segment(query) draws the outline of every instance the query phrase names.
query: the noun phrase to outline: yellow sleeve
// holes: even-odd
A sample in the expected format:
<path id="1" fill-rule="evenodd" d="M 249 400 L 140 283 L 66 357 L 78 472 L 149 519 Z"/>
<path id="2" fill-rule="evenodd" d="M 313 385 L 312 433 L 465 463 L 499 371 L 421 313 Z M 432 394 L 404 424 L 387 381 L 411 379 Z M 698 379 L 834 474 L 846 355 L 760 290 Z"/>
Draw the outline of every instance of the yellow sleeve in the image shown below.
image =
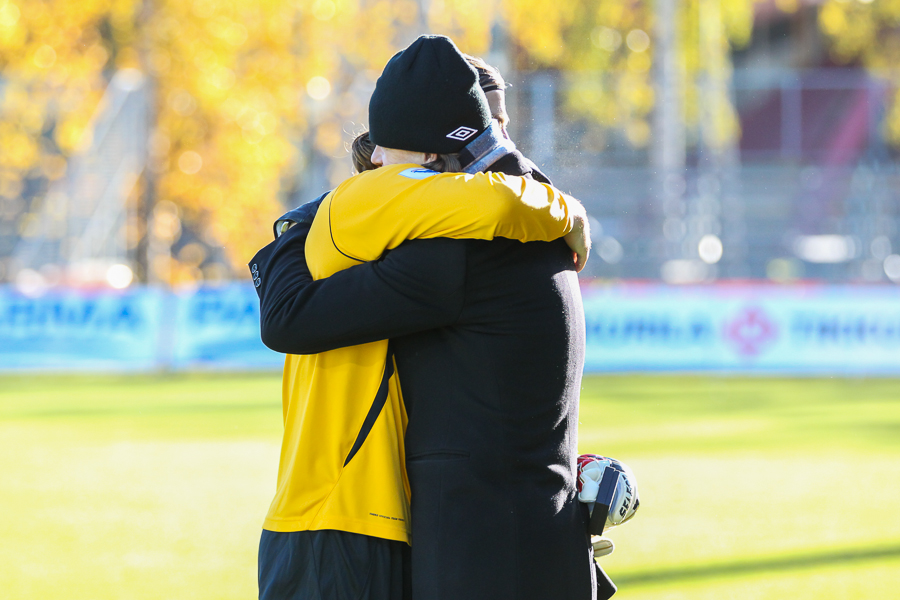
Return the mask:
<path id="1" fill-rule="evenodd" d="M 569 205 L 575 201 L 551 186 L 526 178 L 494 173 L 463 174 L 459 173 L 434 174 L 420 179 L 406 177 L 402 174 L 416 169 L 415 165 L 398 165 L 370 171 L 352 178 L 334 190 L 328 205 L 331 237 L 336 249 L 346 256 L 361 260 L 373 260 L 407 240 L 443 237 L 490 240 L 497 236 L 522 241 L 551 241 L 564 236 L 573 229 L 574 214 Z"/>

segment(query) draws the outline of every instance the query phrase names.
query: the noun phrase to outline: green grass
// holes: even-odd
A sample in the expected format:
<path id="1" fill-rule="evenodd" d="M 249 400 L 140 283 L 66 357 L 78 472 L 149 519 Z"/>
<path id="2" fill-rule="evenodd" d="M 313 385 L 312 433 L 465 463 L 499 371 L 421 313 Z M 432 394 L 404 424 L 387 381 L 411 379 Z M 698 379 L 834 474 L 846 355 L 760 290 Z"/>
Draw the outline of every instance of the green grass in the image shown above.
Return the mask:
<path id="1" fill-rule="evenodd" d="M 616 456 L 634 467 L 643 504 L 635 520 L 610 532 L 618 549 L 601 563 L 620 585 L 619 600 L 858 599 L 895 597 L 900 583 L 900 387 L 898 380 L 792 379 L 649 376 L 585 377 L 581 416 L 581 450 Z M 280 376 L 210 374 L 150 377 L 1 377 L 0 393 L 0 597 L 14 599 L 245 599 L 255 597 L 256 548 L 261 522 L 273 493 L 281 433 Z"/>
<path id="2" fill-rule="evenodd" d="M 900 382 L 894 380 L 792 379 L 644 376 L 586 378 L 581 415 L 581 450 L 610 454 L 626 461 L 636 471 L 642 504 L 637 518 L 609 534 L 618 545 L 615 553 L 601 562 L 620 584 L 620 599 L 840 599 L 895 597 L 900 585 Z"/>

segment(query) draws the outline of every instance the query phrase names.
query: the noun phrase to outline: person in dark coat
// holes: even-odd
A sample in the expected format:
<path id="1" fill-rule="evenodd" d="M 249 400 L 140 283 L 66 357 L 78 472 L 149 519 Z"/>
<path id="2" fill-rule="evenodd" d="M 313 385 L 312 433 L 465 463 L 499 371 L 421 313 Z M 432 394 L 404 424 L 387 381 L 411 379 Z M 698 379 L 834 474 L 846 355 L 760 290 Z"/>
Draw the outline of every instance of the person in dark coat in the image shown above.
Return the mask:
<path id="1" fill-rule="evenodd" d="M 413 599 L 594 599 L 597 582 L 587 532 L 586 515 L 575 494 L 577 405 L 583 361 L 584 325 L 580 297 L 568 247 L 555 243 L 486 242 L 439 239 L 407 242 L 377 262 L 361 264 L 314 283 L 305 266 L 304 247 L 306 228 L 300 224 L 284 234 L 270 256 L 255 259 L 270 289 L 262 290 L 263 334 L 276 351 L 313 354 L 340 346 L 391 338 L 409 417 L 406 441 L 407 462 L 412 492 L 412 580 Z M 288 289 L 293 298 L 288 312 L 267 305 L 267 294 L 279 295 Z M 599 581 L 604 590 L 613 591 L 608 581 Z"/>
<path id="2" fill-rule="evenodd" d="M 267 345 L 281 353 L 306 354 L 390 338 L 409 417 L 406 439 L 407 464 L 412 491 L 412 596 L 414 600 L 498 599 L 523 600 L 610 598 L 616 588 L 594 562 L 587 530 L 585 507 L 577 501 L 575 483 L 578 401 L 584 355 L 584 315 L 571 252 L 564 242 L 536 243 L 440 239 L 407 242 L 380 260 L 354 267 L 314 282 L 305 263 L 304 244 L 309 224 L 299 223 L 253 259 L 260 271 L 261 324 Z M 503 173 L 534 177 L 535 167 L 514 149 L 503 155 Z M 373 141 L 378 142 L 378 130 L 373 126 Z"/>

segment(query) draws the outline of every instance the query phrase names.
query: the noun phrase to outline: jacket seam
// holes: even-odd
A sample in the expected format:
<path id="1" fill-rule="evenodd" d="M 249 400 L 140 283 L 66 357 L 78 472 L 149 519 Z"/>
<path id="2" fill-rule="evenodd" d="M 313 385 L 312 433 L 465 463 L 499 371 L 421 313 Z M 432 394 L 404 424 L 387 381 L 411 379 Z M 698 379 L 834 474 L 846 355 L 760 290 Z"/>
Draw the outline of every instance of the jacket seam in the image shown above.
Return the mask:
<path id="1" fill-rule="evenodd" d="M 342 255 L 352 260 L 362 263 L 366 262 L 365 260 L 352 256 L 342 251 L 335 241 L 333 229 L 332 224 L 332 210 L 334 199 L 333 197 L 331 202 L 329 202 L 328 209 L 329 234 L 333 245 L 336 250 Z"/>
<path id="2" fill-rule="evenodd" d="M 411 533 L 406 521 L 397 521 L 403 525 L 381 524 L 373 524 L 370 520 L 350 517 L 339 517 L 327 516 L 313 521 L 308 520 L 282 519 L 267 518 L 264 522 L 262 529 L 275 532 L 289 533 L 293 532 L 333 530 L 389 540 L 407 542 Z"/>

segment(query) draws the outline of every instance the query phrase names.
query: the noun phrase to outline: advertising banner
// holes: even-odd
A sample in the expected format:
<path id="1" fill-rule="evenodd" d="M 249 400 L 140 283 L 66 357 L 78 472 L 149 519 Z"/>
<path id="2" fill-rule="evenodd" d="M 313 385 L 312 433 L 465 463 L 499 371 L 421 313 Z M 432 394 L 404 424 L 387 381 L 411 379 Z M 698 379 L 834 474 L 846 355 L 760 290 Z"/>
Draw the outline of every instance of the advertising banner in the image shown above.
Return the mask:
<path id="1" fill-rule="evenodd" d="M 688 286 L 587 281 L 582 284 L 587 338 L 585 372 L 660 371 L 711 371 L 749 373 L 864 375 L 900 375 L 900 289 L 892 286 L 782 286 L 765 284 Z M 10 287 L 0 287 L 0 370 L 117 370 L 134 371 L 156 369 L 280 369 L 284 356 L 269 350 L 260 342 L 258 298 L 249 283 L 232 284 L 173 292 L 143 287 L 120 291 L 53 290 L 39 297 L 25 297 Z"/>
<path id="2" fill-rule="evenodd" d="M 626 284 L 608 285 L 589 282 L 582 286 L 587 329 L 586 371 L 720 371 L 801 374 L 900 374 L 900 289 L 890 286 L 785 286 L 762 284 L 672 287 L 659 284 Z"/>
<path id="3" fill-rule="evenodd" d="M 134 289 L 126 291 L 91 291 L 62 289 L 52 290 L 39 297 L 23 296 L 10 287 L 0 287 L 0 369 L 87 370 L 143 370 L 156 368 L 159 361 L 159 335 L 161 328 L 162 293 L 151 289 Z"/>
<path id="4" fill-rule="evenodd" d="M 261 343 L 259 324 L 259 299 L 252 285 L 248 282 L 201 288 L 195 291 L 182 292 L 175 295 L 175 315 L 171 363 L 176 369 L 204 367 L 246 369 L 267 368 L 280 368 L 284 362 L 284 356 L 268 349 Z"/>

